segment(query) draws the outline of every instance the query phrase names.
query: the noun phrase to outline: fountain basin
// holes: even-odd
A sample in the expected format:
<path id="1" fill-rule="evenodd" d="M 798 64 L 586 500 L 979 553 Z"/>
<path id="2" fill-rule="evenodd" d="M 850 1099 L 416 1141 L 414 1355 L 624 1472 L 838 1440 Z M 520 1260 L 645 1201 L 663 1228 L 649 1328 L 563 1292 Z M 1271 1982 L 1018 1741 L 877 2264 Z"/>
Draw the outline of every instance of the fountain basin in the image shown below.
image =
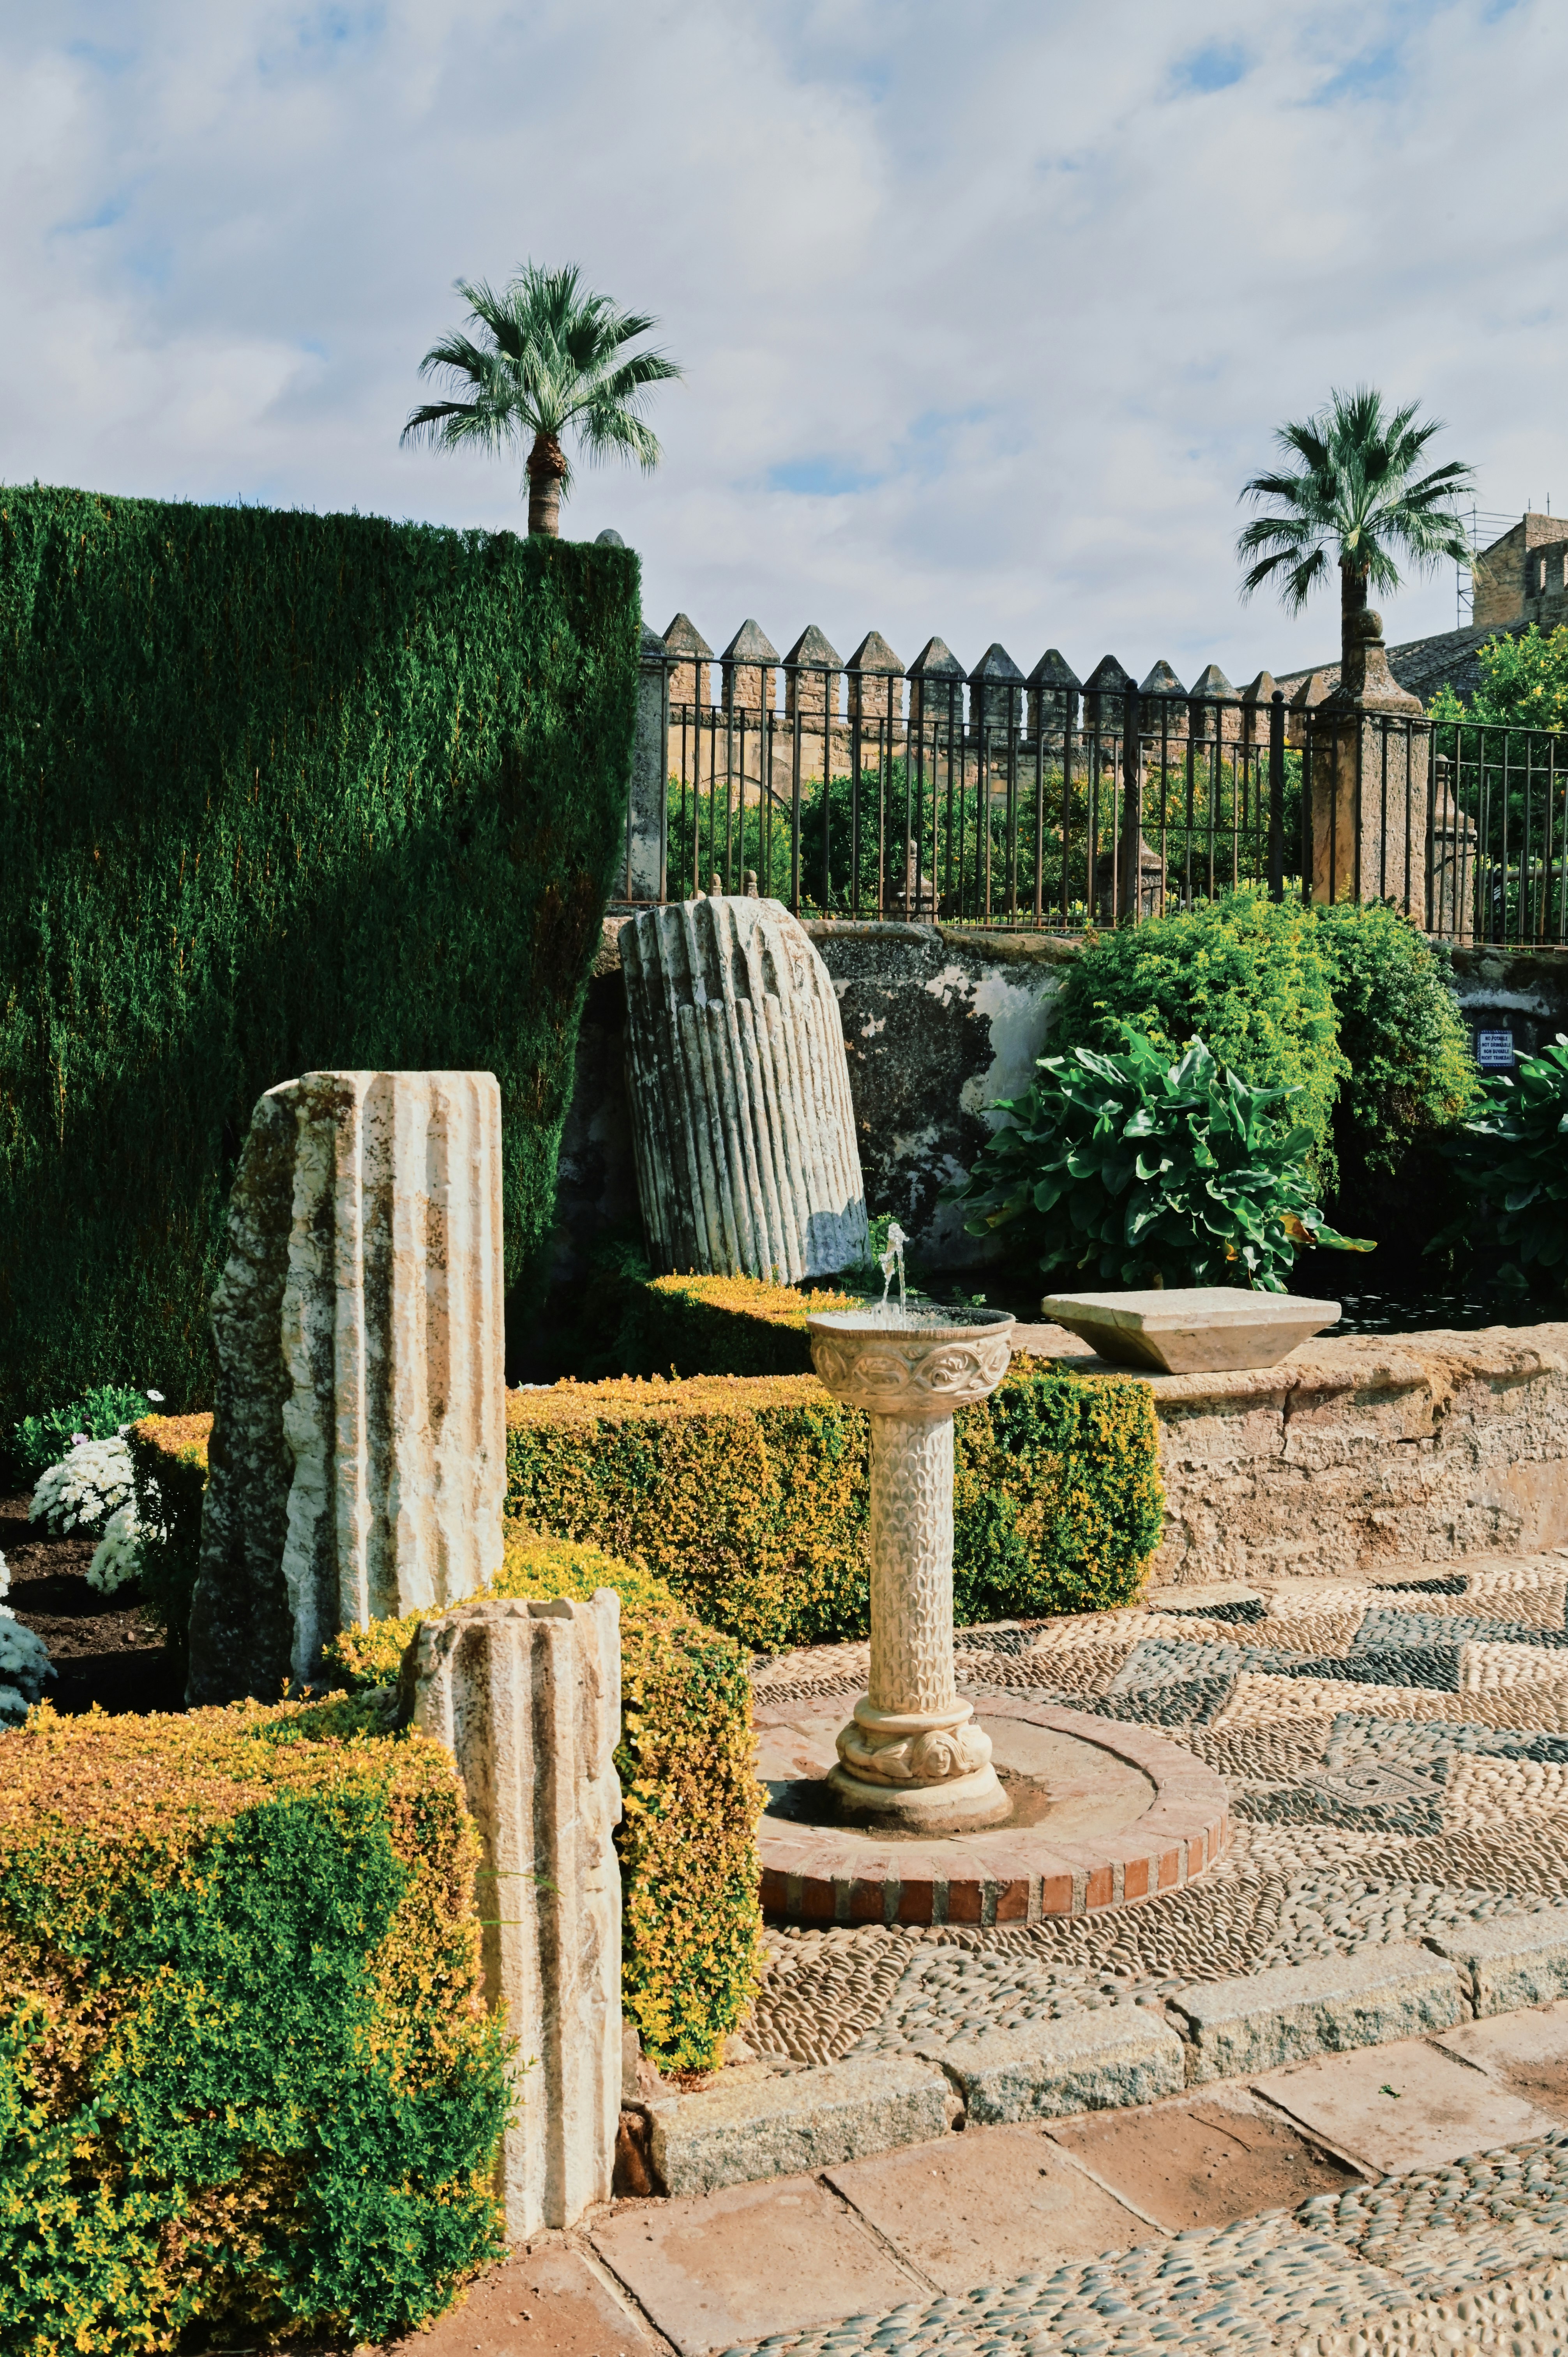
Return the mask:
<path id="1" fill-rule="evenodd" d="M 825 1803 L 838 1713 L 822 1698 L 757 1706 L 758 1769 L 770 1794 L 758 1831 L 764 1911 L 773 1920 L 808 1923 L 1023 1923 L 1134 1902 L 1195 1879 L 1219 1861 L 1230 1835 L 1229 1794 L 1221 1779 L 1176 1743 L 1145 1727 L 993 1692 L 976 1704 L 979 1727 L 993 1745 L 1011 1821 L 940 1836 L 882 1824 L 845 1824 Z"/>

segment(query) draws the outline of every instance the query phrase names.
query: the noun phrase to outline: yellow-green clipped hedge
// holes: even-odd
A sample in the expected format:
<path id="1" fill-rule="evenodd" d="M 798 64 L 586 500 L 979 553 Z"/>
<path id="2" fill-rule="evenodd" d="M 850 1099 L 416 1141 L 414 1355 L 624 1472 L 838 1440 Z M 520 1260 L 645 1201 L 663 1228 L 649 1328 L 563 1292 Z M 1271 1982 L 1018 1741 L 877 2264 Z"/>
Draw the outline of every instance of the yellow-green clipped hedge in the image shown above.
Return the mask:
<path id="1" fill-rule="evenodd" d="M 764 1794 L 755 1777 L 748 1683 L 738 1648 L 693 1618 L 660 1578 L 590 1546 L 509 1532 L 503 1570 L 487 1593 L 502 1597 L 567 1597 L 587 1600 L 599 1587 L 616 1589 L 621 1598 L 623 1717 L 617 1763 L 625 1813 L 617 1838 L 623 1876 L 622 2006 L 640 2029 L 645 2050 L 664 2069 L 700 2071 L 717 2063 L 724 2036 L 739 2022 L 756 1986 L 759 1871 L 755 1835 Z M 329 1658 L 357 1685 L 392 1683 L 422 1614 L 342 1633 L 328 1649 Z"/>
<path id="2" fill-rule="evenodd" d="M 650 1277 L 637 1256 L 619 1253 L 605 1256 L 590 1287 L 584 1337 L 588 1372 L 607 1376 L 774 1375 L 812 1372 L 807 1315 L 854 1307 L 855 1297 L 837 1292 L 797 1290 L 742 1275 Z"/>
<path id="3" fill-rule="evenodd" d="M 510 1523 L 503 1571 L 489 1594 L 586 1597 L 604 1585 L 622 1596 L 623 1727 L 618 1766 L 626 1796 L 626 1819 L 617 1837 L 624 1883 L 623 2001 L 654 2058 L 674 2069 L 708 2068 L 744 2011 L 753 1987 L 759 1922 L 755 1831 L 762 1797 L 752 1772 L 749 1695 L 743 1658 L 729 1638 L 704 1625 L 650 1567 L 612 1558 L 593 1546 L 539 1540 Z M 140 1514 L 161 1522 L 162 1534 L 145 1549 L 143 1580 L 165 1611 L 188 1614 L 197 1556 L 210 1417 L 145 1418 L 130 1432 Z M 419 1616 L 340 1635 L 332 1651 L 337 1668 L 357 1686 L 392 1683 Z"/>
<path id="4" fill-rule="evenodd" d="M 508 1395 L 509 1505 L 529 1523 L 646 1564 L 707 1623 L 756 1648 L 773 1650 L 862 1635 L 867 1627 L 867 1418 L 833 1400 L 812 1376 L 608 1381 Z M 992 1399 L 956 1416 L 954 1604 L 960 1622 L 1122 1606 L 1136 1594 L 1162 1530 L 1157 1426 L 1150 1387 L 1135 1378 L 1080 1377 L 1020 1357 Z"/>
<path id="5" fill-rule="evenodd" d="M 439 2310 L 458 2281 L 502 2245 L 489 2169 L 508 2100 L 502 2033 L 482 2007 L 472 1889 L 478 1847 L 447 1752 L 419 1736 L 392 1738 L 374 1699 L 319 1706 L 242 1706 L 180 1717 L 58 1718 L 46 1705 L 0 1741 L 0 2347 L 21 2357 L 98 2357 L 168 2350 L 188 2335 L 253 2338 L 280 2328 L 381 2341 Z"/>

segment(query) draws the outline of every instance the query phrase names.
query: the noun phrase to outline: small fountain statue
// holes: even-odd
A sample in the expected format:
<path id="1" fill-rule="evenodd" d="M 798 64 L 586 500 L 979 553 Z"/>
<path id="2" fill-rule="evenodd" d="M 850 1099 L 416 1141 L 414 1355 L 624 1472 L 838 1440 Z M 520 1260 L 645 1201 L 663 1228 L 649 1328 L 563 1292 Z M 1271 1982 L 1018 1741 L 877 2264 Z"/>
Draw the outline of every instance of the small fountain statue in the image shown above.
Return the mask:
<path id="1" fill-rule="evenodd" d="M 813 1364 L 826 1389 L 870 1415 L 871 1664 L 869 1688 L 836 1740 L 839 1760 L 827 1781 L 847 1813 L 930 1832 L 993 1824 L 1008 1813 L 1009 1803 L 992 1763 L 990 1740 L 975 1723 L 972 1705 L 957 1697 L 952 1638 L 953 1413 L 993 1391 L 1007 1371 L 1014 1318 L 1002 1312 L 947 1310 L 906 1300 L 902 1231 L 894 1223 L 879 1263 L 884 1275 L 883 1301 L 853 1310 L 810 1318 Z M 888 1297 L 897 1274 L 898 1300 Z"/>

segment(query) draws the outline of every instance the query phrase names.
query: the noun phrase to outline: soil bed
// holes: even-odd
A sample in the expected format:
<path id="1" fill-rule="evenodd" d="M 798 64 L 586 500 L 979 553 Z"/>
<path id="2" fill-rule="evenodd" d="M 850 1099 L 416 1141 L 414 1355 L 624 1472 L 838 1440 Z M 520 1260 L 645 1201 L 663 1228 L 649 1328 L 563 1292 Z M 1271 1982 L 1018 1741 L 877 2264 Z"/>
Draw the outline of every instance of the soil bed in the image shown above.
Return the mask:
<path id="1" fill-rule="evenodd" d="M 61 1714 L 82 1714 L 96 1705 L 113 1715 L 180 1710 L 184 1706 L 180 1682 L 160 1640 L 143 1620 L 136 1583 L 107 1595 L 99 1594 L 85 1580 L 96 1543 L 94 1537 L 54 1536 L 27 1519 L 29 1492 L 0 1501 L 0 1548 L 10 1574 L 10 1587 L 3 1601 L 47 1644 L 58 1676 L 46 1688 L 47 1697 Z"/>

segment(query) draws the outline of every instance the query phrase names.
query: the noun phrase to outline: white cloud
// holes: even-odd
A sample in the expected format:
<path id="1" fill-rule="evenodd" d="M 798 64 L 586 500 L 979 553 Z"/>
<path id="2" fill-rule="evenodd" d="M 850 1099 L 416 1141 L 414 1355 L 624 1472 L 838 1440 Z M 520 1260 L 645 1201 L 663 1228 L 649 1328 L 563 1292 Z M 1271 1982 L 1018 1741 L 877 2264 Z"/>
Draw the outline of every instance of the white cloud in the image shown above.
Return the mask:
<path id="1" fill-rule="evenodd" d="M 650 619 L 685 606 L 716 645 L 750 612 L 782 647 L 814 619 L 843 651 L 876 626 L 908 659 L 934 630 L 970 662 L 995 637 L 1026 667 L 1051 642 L 1084 671 L 1109 648 L 1140 672 L 1162 653 L 1187 678 L 1214 658 L 1236 679 L 1333 650 L 1332 603 L 1296 623 L 1235 597 L 1236 490 L 1270 455 L 1270 427 L 1363 377 L 1444 414 L 1489 510 L 1568 496 L 1556 388 L 1565 347 L 1558 278 L 1565 192 L 1553 156 L 1568 23 L 1542 3 L 1305 0 L 1293 9 L 1077 0 L 940 9 L 926 0 L 822 0 L 793 12 L 762 0 L 559 0 L 272 5 L 258 0 L 58 0 L 0 16 L 0 475 L 198 499 L 244 497 L 506 526 L 519 522 L 518 468 L 398 449 L 421 352 L 458 315 L 450 280 L 569 256 L 618 298 L 654 311 L 690 378 L 659 409 L 667 462 L 655 478 L 585 470 L 567 528 L 617 524 L 644 556 Z M 1404 592 L 1387 618 L 1397 637 L 1452 621 L 1453 576 Z"/>

